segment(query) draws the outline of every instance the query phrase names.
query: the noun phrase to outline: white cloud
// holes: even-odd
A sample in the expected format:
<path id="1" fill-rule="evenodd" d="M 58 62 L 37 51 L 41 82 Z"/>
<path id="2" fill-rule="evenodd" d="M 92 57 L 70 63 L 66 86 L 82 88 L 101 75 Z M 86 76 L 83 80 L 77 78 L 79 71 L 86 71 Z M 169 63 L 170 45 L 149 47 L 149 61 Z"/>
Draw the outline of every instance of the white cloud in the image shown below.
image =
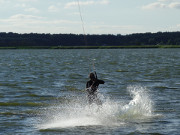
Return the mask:
<path id="1" fill-rule="evenodd" d="M 78 3 L 76 2 L 70 2 L 66 4 L 65 7 L 66 8 L 71 8 L 78 5 Z M 88 1 L 84 2 L 79 2 L 80 5 L 90 5 L 94 4 L 94 1 Z"/>
<path id="2" fill-rule="evenodd" d="M 70 15 L 76 15 L 77 16 L 78 15 L 79 17 L 80 13 L 78 12 L 74 12 L 72 13 L 67 14 Z"/>
<path id="3" fill-rule="evenodd" d="M 14 7 L 18 7 L 23 8 L 27 7 L 27 5 L 23 3 L 22 4 L 18 4 L 14 5 Z"/>
<path id="4" fill-rule="evenodd" d="M 0 3 L 4 3 L 6 1 L 4 0 L 0 0 Z"/>
<path id="5" fill-rule="evenodd" d="M 178 25 L 172 25 L 167 28 L 169 29 L 165 31 L 179 31 L 180 29 L 180 24 L 176 24 Z"/>
<path id="6" fill-rule="evenodd" d="M 174 3 L 170 3 L 169 6 L 171 8 L 173 8 L 180 9 L 180 2 L 172 2 Z"/>
<path id="7" fill-rule="evenodd" d="M 33 24 L 40 21 L 41 20 L 45 19 L 45 18 L 37 16 L 29 15 L 19 14 L 15 14 L 17 15 L 14 15 L 6 19 L 0 19 L 0 23 L 4 23 L 4 26 L 10 25 L 11 27 L 11 25 L 17 27 L 15 26 L 19 27 L 17 26 L 22 26 L 26 25 L 28 26 L 29 24 Z"/>
<path id="8" fill-rule="evenodd" d="M 19 4 L 15 4 L 14 7 L 17 8 L 22 8 L 24 11 L 34 13 L 39 13 L 40 11 L 36 8 L 30 6 L 25 3 L 17 3 Z"/>
<path id="9" fill-rule="evenodd" d="M 126 34 L 130 33 L 135 32 L 138 30 L 141 30 L 142 28 L 142 26 L 134 25 L 114 25 L 98 24 L 96 23 L 94 24 L 88 27 L 90 28 L 86 30 L 89 31 L 87 32 L 98 34 L 103 34 L 101 33 L 107 34 L 111 33 L 116 34 L 122 33 Z"/>
<path id="10" fill-rule="evenodd" d="M 20 2 L 36 2 L 40 0 L 38 0 L 17 0 Z"/>
<path id="11" fill-rule="evenodd" d="M 160 2 L 169 2 L 170 1 L 170 2 L 174 0 L 158 0 Z"/>
<path id="12" fill-rule="evenodd" d="M 0 19 L 0 27 L 1 31 L 11 32 L 28 33 L 32 32 L 43 33 L 53 33 L 68 32 L 72 31 L 72 28 L 77 28 L 75 27 L 69 27 L 73 25 L 77 26 L 76 25 L 80 26 L 80 22 L 76 21 L 66 20 L 57 20 L 59 19 L 51 20 L 47 20 L 49 19 L 44 17 L 38 16 L 29 15 L 21 14 L 17 14 L 5 19 Z"/>
<path id="13" fill-rule="evenodd" d="M 142 6 L 142 9 L 159 9 L 163 8 L 176 9 L 180 9 L 180 4 L 179 0 L 157 0 L 157 2 L 151 3 L 147 5 Z"/>
<path id="14" fill-rule="evenodd" d="M 106 28 L 113 29 L 111 28 L 118 29 L 134 29 L 138 26 L 128 25 L 101 25 L 97 26 L 93 26 L 100 29 L 108 29 Z"/>
<path id="15" fill-rule="evenodd" d="M 35 8 L 28 8 L 24 10 L 27 12 L 35 13 L 39 13 L 39 10 Z"/>
<path id="16" fill-rule="evenodd" d="M 51 12 L 58 12 L 59 10 L 56 6 L 52 5 L 48 7 L 48 11 Z"/>
<path id="17" fill-rule="evenodd" d="M 153 3 L 146 5 L 141 8 L 145 9 L 149 9 L 162 8 L 166 8 L 167 6 L 167 5 L 160 2 L 156 2 L 154 3 Z"/>
<path id="18" fill-rule="evenodd" d="M 18 14 L 17 14 L 15 15 L 14 15 L 10 17 L 9 16 L 9 20 L 32 20 L 41 19 L 45 19 L 42 17 L 30 15 Z"/>
<path id="19" fill-rule="evenodd" d="M 109 4 L 109 0 L 95 0 L 97 1 L 93 0 L 88 0 L 90 1 L 79 1 L 79 4 L 83 6 L 92 5 L 105 5 Z M 78 5 L 78 3 L 76 2 L 68 2 L 70 3 L 66 3 L 65 8 L 71 8 Z"/>
<path id="20" fill-rule="evenodd" d="M 15 24 L 18 23 L 22 23 L 35 24 L 33 23 L 40 24 L 59 24 L 61 23 L 68 24 L 66 23 L 71 24 L 77 24 L 81 23 L 76 21 L 62 20 L 51 20 L 49 21 L 45 19 L 48 19 L 44 17 L 29 15 L 21 14 L 17 14 L 15 15 L 14 15 L 6 19 L 0 19 L 0 23 L 3 22 L 11 23 Z"/>
<path id="21" fill-rule="evenodd" d="M 6 0 L 0 0 L 0 4 L 10 3 L 10 1 Z"/>
<path id="22" fill-rule="evenodd" d="M 177 24 L 177 27 L 180 28 L 180 24 Z"/>
<path id="23" fill-rule="evenodd" d="M 15 2 L 16 3 L 25 3 L 34 2 L 38 2 L 40 0 L 0 0 L 0 4 L 11 3 Z"/>
<path id="24" fill-rule="evenodd" d="M 109 0 L 100 0 L 102 1 L 97 1 L 97 5 L 98 4 L 106 5 L 109 4 Z"/>

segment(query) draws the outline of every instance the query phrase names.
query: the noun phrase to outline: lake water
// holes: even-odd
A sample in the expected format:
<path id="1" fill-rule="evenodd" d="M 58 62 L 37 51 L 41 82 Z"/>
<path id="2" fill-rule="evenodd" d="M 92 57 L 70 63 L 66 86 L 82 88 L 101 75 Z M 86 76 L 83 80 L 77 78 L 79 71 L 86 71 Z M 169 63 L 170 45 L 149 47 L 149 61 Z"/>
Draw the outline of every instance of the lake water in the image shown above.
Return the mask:
<path id="1" fill-rule="evenodd" d="M 38 135 L 61 134 L 124 134 L 138 134 L 178 135 L 180 131 L 180 49 L 116 49 L 88 50 L 0 50 L 0 134 L 34 134 Z M 99 92 L 98 97 L 103 102 L 102 106 L 93 105 L 89 106 L 87 102 L 85 87 L 89 72 L 94 70 L 97 72 L 98 78 L 104 80 L 105 84 L 99 86 Z"/>

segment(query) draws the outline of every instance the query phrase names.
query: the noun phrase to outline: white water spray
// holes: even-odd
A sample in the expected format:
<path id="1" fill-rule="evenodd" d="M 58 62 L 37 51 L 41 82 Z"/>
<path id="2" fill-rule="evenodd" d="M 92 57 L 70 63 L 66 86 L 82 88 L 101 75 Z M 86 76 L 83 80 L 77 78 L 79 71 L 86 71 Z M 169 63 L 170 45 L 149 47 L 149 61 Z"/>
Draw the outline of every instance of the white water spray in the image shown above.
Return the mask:
<path id="1" fill-rule="evenodd" d="M 63 104 L 53 107 L 52 108 L 47 110 L 45 118 L 44 117 L 41 119 L 46 119 L 41 123 L 43 124 L 38 125 L 38 129 L 64 128 L 82 126 L 98 126 L 96 125 L 105 126 L 121 126 L 121 125 L 126 123 L 127 119 L 129 121 L 137 119 L 144 119 L 148 117 L 152 116 L 153 109 L 153 105 L 152 101 L 149 96 L 147 88 L 146 88 L 139 86 L 130 86 L 127 88 L 130 93 L 130 95 L 132 98 L 129 103 L 124 105 L 120 104 L 122 100 L 116 101 L 115 101 L 108 99 L 104 99 L 104 102 L 102 106 L 98 106 L 94 104 L 90 106 L 86 104 L 86 101 L 82 98 L 77 99 L 79 100 L 74 100 L 71 102 L 67 104 Z"/>

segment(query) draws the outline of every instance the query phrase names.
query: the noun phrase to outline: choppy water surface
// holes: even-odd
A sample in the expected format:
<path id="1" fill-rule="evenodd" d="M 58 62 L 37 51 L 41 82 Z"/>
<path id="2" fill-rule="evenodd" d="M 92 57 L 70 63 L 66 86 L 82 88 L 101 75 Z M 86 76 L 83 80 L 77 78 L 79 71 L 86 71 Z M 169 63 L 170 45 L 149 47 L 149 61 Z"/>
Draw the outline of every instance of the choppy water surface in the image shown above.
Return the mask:
<path id="1" fill-rule="evenodd" d="M 179 134 L 180 118 L 180 49 L 119 49 L 115 50 L 0 50 L 0 134 L 78 134 L 168 134 L 175 135 Z M 88 78 L 89 71 L 93 69 L 93 62 L 99 78 L 107 82 L 99 87 L 99 98 L 103 101 L 103 105 L 99 107 L 95 105 L 88 106 L 86 96 L 85 85 Z"/>

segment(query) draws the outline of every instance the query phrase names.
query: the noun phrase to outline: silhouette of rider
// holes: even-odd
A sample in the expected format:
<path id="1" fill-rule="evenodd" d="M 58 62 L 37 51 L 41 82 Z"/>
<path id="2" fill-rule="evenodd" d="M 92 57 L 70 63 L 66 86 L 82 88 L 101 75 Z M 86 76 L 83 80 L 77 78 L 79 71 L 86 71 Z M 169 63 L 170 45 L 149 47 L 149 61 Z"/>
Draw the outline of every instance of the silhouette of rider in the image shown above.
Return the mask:
<path id="1" fill-rule="evenodd" d="M 90 80 L 86 83 L 86 90 L 88 93 L 88 98 L 89 104 L 96 103 L 98 105 L 102 105 L 102 102 L 98 99 L 97 94 L 97 92 L 99 84 L 103 84 L 106 83 L 102 80 L 99 80 L 97 77 L 97 75 L 95 71 L 94 73 L 90 73 L 89 76 Z"/>

